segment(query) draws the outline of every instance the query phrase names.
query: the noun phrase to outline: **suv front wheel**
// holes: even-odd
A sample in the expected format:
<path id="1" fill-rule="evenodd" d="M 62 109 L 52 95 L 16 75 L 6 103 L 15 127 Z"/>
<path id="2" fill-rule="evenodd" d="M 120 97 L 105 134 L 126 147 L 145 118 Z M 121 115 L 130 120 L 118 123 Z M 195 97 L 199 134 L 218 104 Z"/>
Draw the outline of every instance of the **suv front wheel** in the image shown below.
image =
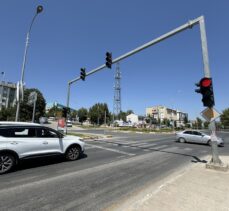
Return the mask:
<path id="1" fill-rule="evenodd" d="M 9 172 L 15 165 L 15 161 L 16 161 L 13 155 L 6 153 L 0 153 L 0 174 L 3 174 Z"/>
<path id="2" fill-rule="evenodd" d="M 70 161 L 73 161 L 78 159 L 80 155 L 80 151 L 81 152 L 79 147 L 77 146 L 73 146 L 69 147 L 65 154 L 66 159 Z"/>

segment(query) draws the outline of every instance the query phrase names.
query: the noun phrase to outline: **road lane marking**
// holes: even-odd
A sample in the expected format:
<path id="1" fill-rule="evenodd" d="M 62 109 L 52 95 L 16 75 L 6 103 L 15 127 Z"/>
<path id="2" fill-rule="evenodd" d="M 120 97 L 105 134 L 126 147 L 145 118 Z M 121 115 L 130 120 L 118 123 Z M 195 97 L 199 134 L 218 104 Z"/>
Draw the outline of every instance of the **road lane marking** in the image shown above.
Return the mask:
<path id="1" fill-rule="evenodd" d="M 156 150 L 161 149 L 169 146 L 167 145 L 161 145 L 161 146 L 150 148 L 151 149 L 152 149 Z"/>
<path id="2" fill-rule="evenodd" d="M 115 149 L 113 149 L 105 147 L 95 145 L 91 144 L 87 144 L 85 145 L 94 146 L 92 147 L 106 150 L 118 153 L 127 155 L 132 156 L 137 155 L 135 154 L 126 152 Z"/>
<path id="3" fill-rule="evenodd" d="M 187 151 L 192 151 L 192 148 L 187 148 L 189 147 L 183 149 Z"/>
<path id="4" fill-rule="evenodd" d="M 139 143 L 132 145 L 135 146 L 136 146 L 148 144 L 149 143 L 141 142 L 143 143 Z"/>
<path id="5" fill-rule="evenodd" d="M 152 143 L 149 143 L 141 145 L 138 147 L 143 147 L 144 148 L 145 147 L 149 147 L 157 145 L 158 144 Z M 133 146 L 135 146 L 134 144 Z"/>

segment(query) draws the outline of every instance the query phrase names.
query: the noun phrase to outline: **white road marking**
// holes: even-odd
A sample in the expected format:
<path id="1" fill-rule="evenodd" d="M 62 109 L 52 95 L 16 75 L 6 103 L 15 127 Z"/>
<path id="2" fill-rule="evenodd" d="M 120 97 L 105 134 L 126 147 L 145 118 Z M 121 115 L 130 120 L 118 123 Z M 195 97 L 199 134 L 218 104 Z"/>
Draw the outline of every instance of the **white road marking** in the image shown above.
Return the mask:
<path id="1" fill-rule="evenodd" d="M 185 151 L 192 151 L 192 149 L 187 147 L 188 148 L 184 148 Z"/>
<path id="2" fill-rule="evenodd" d="M 149 149 L 156 149 L 156 150 L 164 148 L 169 146 L 167 145 L 162 145 L 160 146 L 159 146 L 151 148 Z"/>
<path id="3" fill-rule="evenodd" d="M 91 144 L 87 144 L 87 145 L 92 146 L 95 148 L 103 149 L 106 150 L 118 153 L 127 155 L 132 156 L 136 155 L 135 154 L 122 151 L 114 149 L 104 147 Z"/>
<path id="4" fill-rule="evenodd" d="M 149 143 L 141 142 L 143 143 L 139 143 L 132 145 L 135 146 L 136 146 L 148 144 Z"/>
<path id="5" fill-rule="evenodd" d="M 148 144 L 143 144 L 138 147 L 151 147 L 156 145 L 158 144 L 152 143 L 146 143 Z"/>
<path id="6" fill-rule="evenodd" d="M 166 151 L 171 152 L 177 152 L 177 150 L 181 148 L 178 147 L 169 147 L 171 148 L 167 148 Z M 152 149 L 153 149 L 153 148 L 152 147 Z"/>

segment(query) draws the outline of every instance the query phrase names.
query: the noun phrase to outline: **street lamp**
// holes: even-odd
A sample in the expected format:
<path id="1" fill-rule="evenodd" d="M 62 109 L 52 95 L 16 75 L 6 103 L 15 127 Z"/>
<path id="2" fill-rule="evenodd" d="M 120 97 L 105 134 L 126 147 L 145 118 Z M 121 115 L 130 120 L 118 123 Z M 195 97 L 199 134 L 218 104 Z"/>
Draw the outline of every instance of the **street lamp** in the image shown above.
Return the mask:
<path id="1" fill-rule="evenodd" d="M 39 5 L 38 7 L 37 5 L 36 13 L 33 18 L 28 31 L 27 33 L 26 40 L 24 55 L 23 60 L 22 68 L 21 73 L 21 77 L 19 85 L 20 92 L 20 96 L 18 100 L 17 101 L 17 107 L 15 121 L 18 121 L 20 108 L 20 101 L 23 101 L 24 93 L 23 95 L 24 91 L 24 73 L 26 61 L 27 55 L 27 50 L 28 50 L 30 34 L 32 27 L 33 24 L 37 15 L 43 11 L 43 6 Z"/>

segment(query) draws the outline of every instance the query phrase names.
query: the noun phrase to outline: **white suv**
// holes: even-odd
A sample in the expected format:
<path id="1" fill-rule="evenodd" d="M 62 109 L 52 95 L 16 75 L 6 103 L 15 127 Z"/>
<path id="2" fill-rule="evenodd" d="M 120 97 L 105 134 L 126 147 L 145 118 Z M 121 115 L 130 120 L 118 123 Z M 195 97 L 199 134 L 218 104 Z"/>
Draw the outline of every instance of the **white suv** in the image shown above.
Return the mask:
<path id="1" fill-rule="evenodd" d="M 0 122 L 0 174 L 2 174 L 10 171 L 21 159 L 25 159 L 37 157 L 41 157 L 55 155 L 64 155 L 66 159 L 72 161 L 77 160 L 84 151 L 84 143 L 80 137 L 74 136 L 66 136 L 59 132 L 53 129 L 43 126 L 39 124 L 32 123 L 18 122 Z"/>

